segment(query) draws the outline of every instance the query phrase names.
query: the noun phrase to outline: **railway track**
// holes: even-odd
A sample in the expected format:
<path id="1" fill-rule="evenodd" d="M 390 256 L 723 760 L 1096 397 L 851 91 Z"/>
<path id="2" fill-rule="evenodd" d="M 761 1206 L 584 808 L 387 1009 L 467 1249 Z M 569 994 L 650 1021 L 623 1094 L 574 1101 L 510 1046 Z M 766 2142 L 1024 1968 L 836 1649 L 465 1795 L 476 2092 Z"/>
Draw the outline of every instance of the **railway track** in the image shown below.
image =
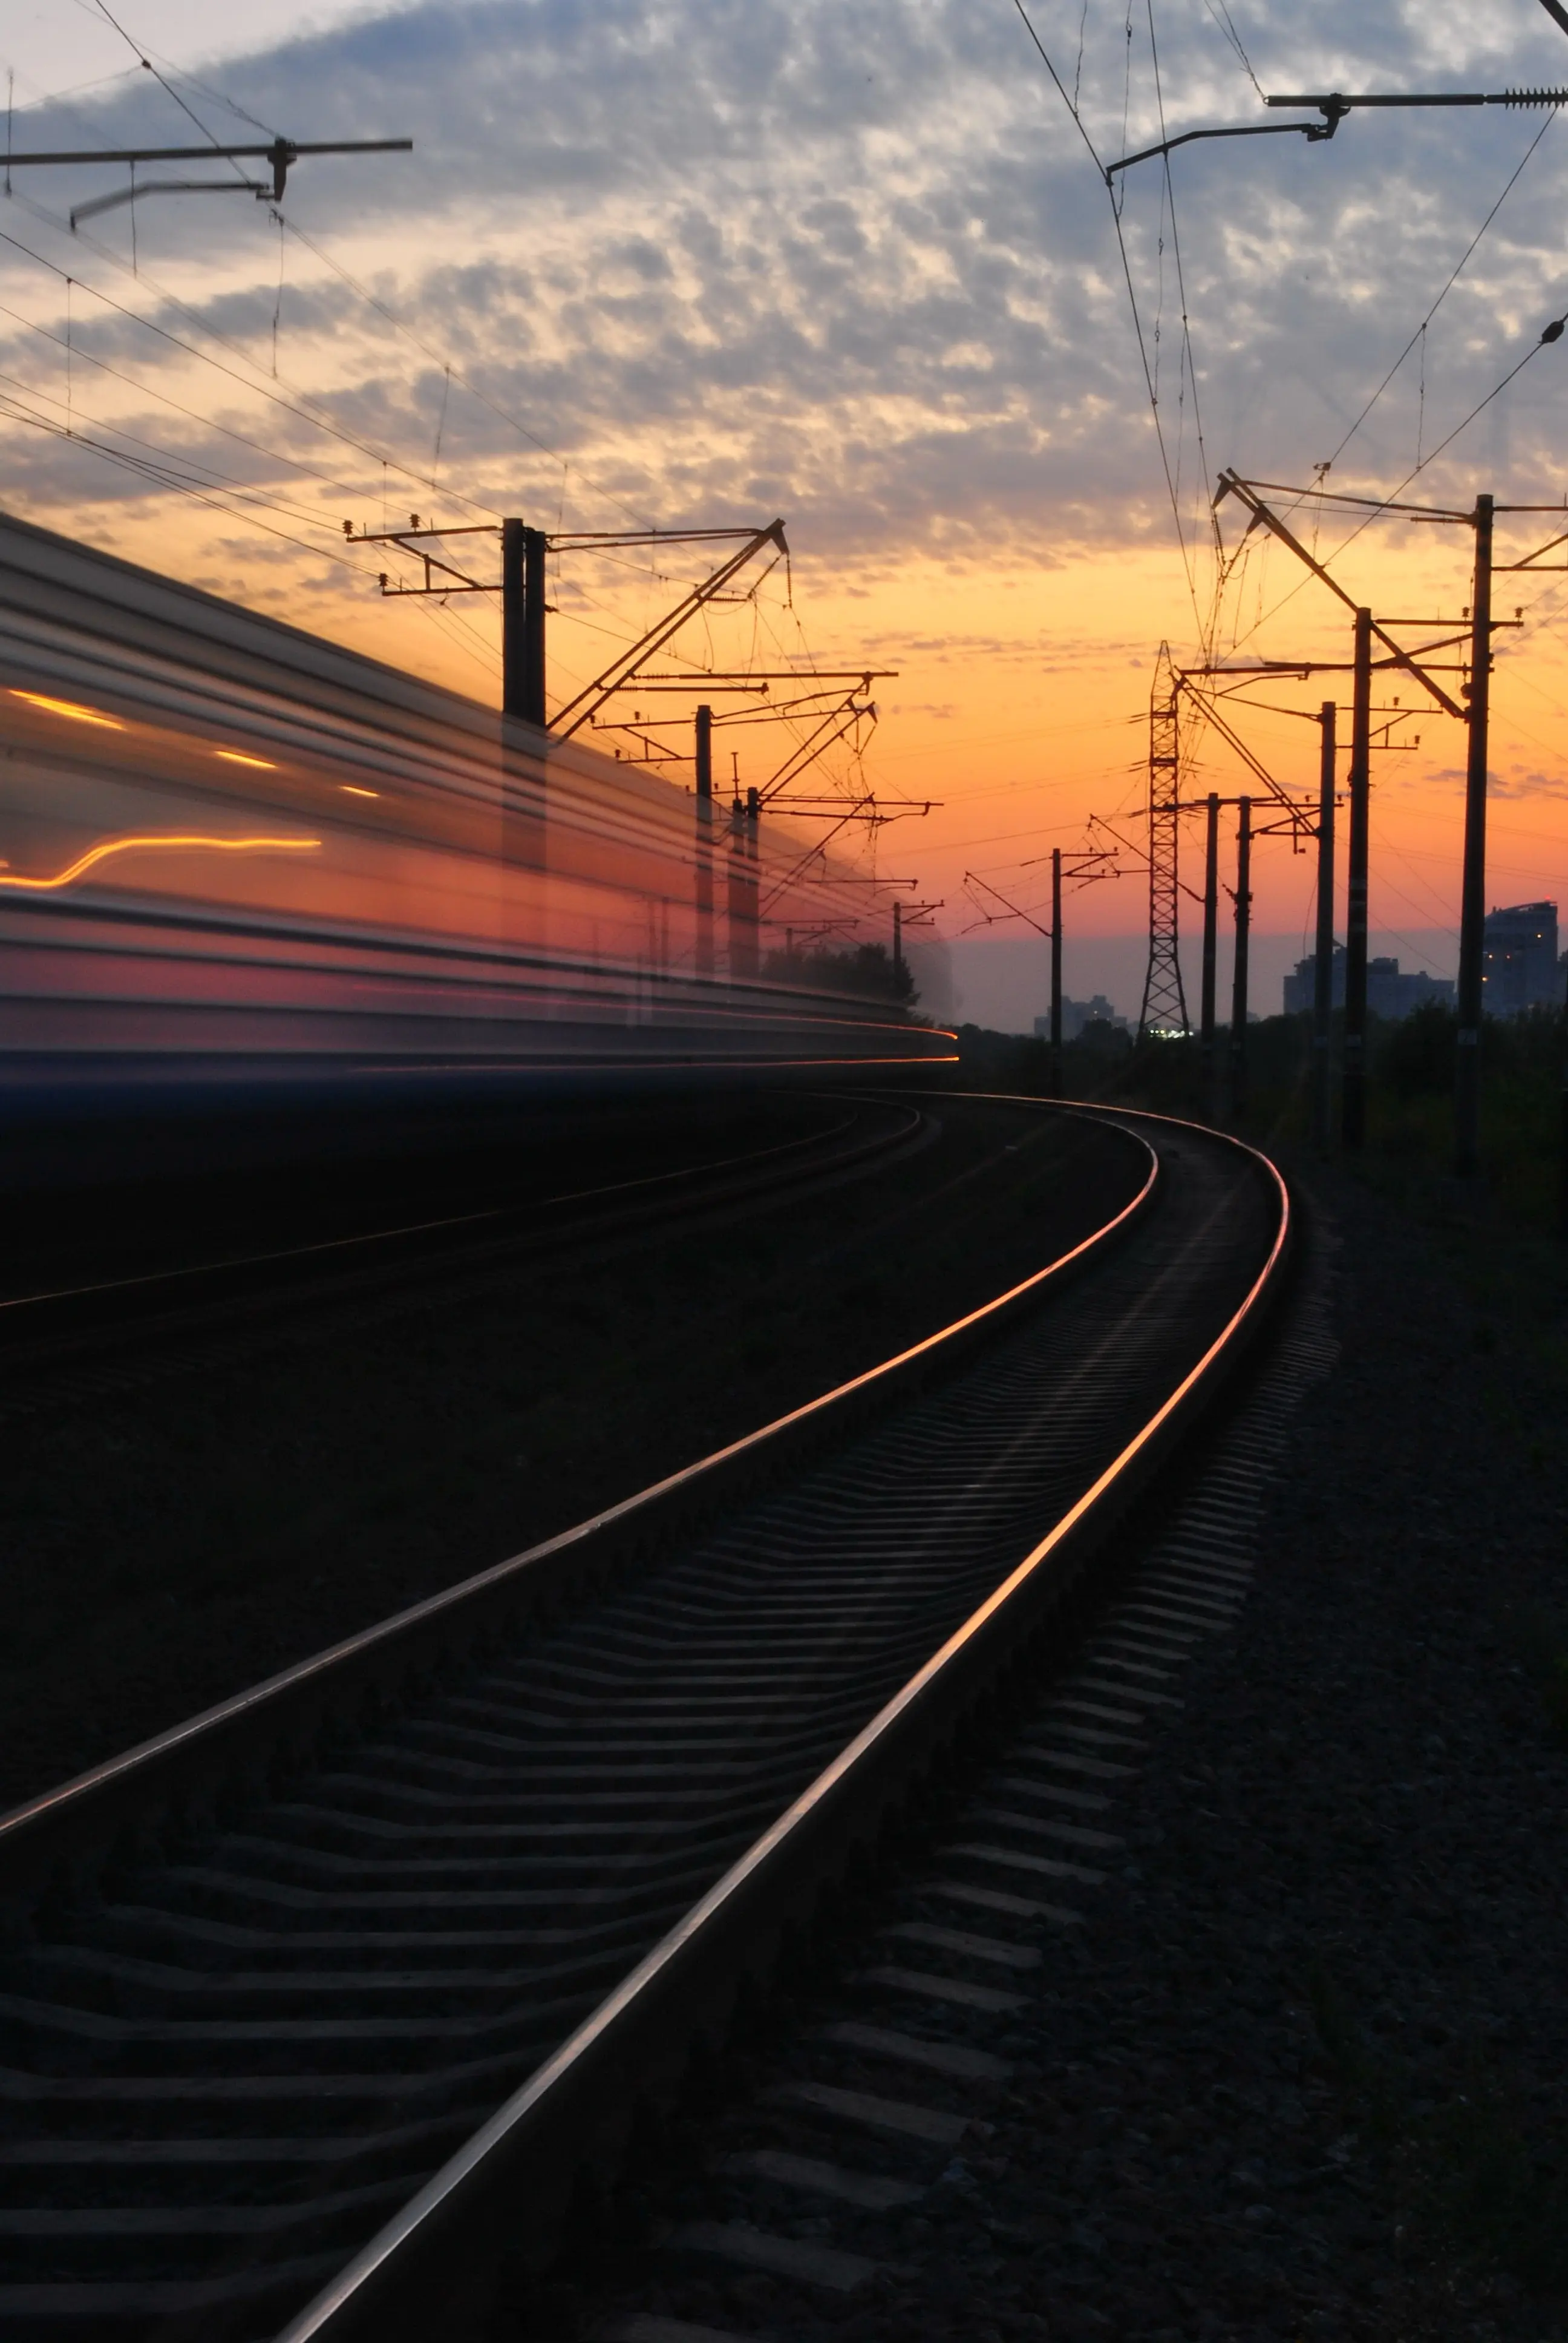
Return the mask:
<path id="1" fill-rule="evenodd" d="M 1015 2172 L 1006 2150 L 1031 2141 L 1055 2077 L 1049 2052 L 1063 1939 L 1094 1924 L 1102 1894 L 1137 1848 L 1145 1780 L 1171 1763 L 1166 1737 L 1179 1728 L 1191 1674 L 1236 1633 L 1250 1597 L 1270 1484 L 1286 1453 L 1298 1404 L 1338 1355 L 1324 1294 L 1318 1283 L 1292 1296 L 1287 1326 L 1241 1409 L 1224 1425 L 1178 1503 L 1109 1598 L 1087 1605 L 1082 1631 L 988 1754 L 874 1883 L 793 2001 L 790 2024 L 745 2029 L 744 2081 L 630 2166 L 621 2194 L 544 2280 L 503 2278 L 492 2336 L 575 2335 L 600 2343 L 744 2343 L 759 2333 L 816 2343 L 849 2315 L 888 2335 L 986 2330 L 999 2308 L 1041 2335 L 1061 2304 L 1086 2300 L 1060 2274 L 1083 2261 L 1080 2209 L 1027 2162 Z M 1081 2151 L 1093 2127 L 1063 2118 L 1063 2129 Z M 1090 2253 L 1107 2246 L 1093 2211 Z"/>
<path id="2" fill-rule="evenodd" d="M 63 1403 L 127 1391 L 170 1372 L 206 1372 L 253 1353 L 259 1340 L 307 1319 L 326 1331 L 387 1322 L 433 1298 L 450 1307 L 538 1259 L 591 1244 L 598 1251 L 655 1228 L 674 1232 L 695 1221 L 712 1228 L 729 1217 L 866 1176 L 929 1141 L 939 1126 L 920 1107 L 853 1096 L 823 1099 L 819 1127 L 789 1139 L 639 1176 L 607 1180 L 511 1205 L 498 1204 L 120 1279 L 103 1280 L 0 1299 L 0 1422 L 29 1417 Z"/>
<path id="3" fill-rule="evenodd" d="M 1115 1117 L 1148 1170 L 1138 1197 L 1074 1254 L 900 1360 L 568 1534 L 313 1661 L 0 1823 L 0 1883 L 14 1925 L 0 1981 L 0 2236 L 6 2241 L 0 2319 L 17 2337 L 478 2335 L 497 2259 L 550 2250 L 579 2167 L 614 2169 L 636 2107 L 676 2089 L 693 2044 L 718 2036 L 744 1977 L 767 1973 L 785 1940 L 1029 1653 L 1259 1329 L 1281 1273 L 1288 1220 L 1282 1184 L 1262 1161 L 1211 1133 Z"/>

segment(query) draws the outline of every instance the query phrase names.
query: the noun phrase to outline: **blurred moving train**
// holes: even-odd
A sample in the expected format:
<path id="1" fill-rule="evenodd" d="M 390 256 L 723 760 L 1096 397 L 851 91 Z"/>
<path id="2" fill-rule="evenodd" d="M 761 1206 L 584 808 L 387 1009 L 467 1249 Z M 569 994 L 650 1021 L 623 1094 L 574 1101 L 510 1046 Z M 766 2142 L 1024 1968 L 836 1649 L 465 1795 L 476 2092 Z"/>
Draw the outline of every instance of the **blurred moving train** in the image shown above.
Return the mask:
<path id="1" fill-rule="evenodd" d="M 792 990 L 762 980 L 763 935 L 817 930 L 844 912 L 833 870 L 791 826 L 769 821 L 706 827 L 686 789 L 295 628 L 0 515 L 0 1079 L 11 1113 L 140 1099 L 484 1084 L 560 1088 L 930 1063 L 951 1059 L 953 1040 L 874 1002 Z"/>

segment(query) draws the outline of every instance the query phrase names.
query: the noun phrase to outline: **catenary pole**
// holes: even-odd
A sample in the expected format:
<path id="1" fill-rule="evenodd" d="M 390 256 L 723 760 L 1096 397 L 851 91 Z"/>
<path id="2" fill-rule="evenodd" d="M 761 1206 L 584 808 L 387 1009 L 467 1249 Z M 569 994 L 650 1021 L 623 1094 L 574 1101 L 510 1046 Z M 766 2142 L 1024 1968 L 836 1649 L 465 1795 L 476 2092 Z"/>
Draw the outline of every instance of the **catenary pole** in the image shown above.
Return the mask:
<path id="1" fill-rule="evenodd" d="M 1347 867 L 1347 912 L 1342 1119 L 1343 1142 L 1348 1149 L 1360 1149 L 1365 1136 L 1365 1061 L 1372 618 L 1370 609 L 1360 607 L 1355 615 L 1352 749 L 1349 777 L 1350 815 Z"/>
<path id="2" fill-rule="evenodd" d="M 1051 1096 L 1060 1098 L 1063 1093 L 1062 1067 L 1062 960 L 1061 849 L 1051 849 L 1050 1008 L 1050 1071 Z"/>
<path id="3" fill-rule="evenodd" d="M 1201 1065 L 1206 1112 L 1216 1112 L 1217 1096 L 1215 1055 L 1218 898 L 1218 861 L 1221 800 L 1217 793 L 1209 793 L 1206 803 L 1206 818 L 1201 1012 Z"/>
<path id="4" fill-rule="evenodd" d="M 501 579 L 503 651 L 502 704 L 504 715 L 523 718 L 526 713 L 527 697 L 525 637 L 525 525 L 519 518 L 504 518 L 501 527 Z"/>
<path id="5" fill-rule="evenodd" d="M 1320 1152 L 1327 1153 L 1332 1144 L 1332 1021 L 1336 752 L 1336 704 L 1330 699 L 1320 706 L 1321 766 L 1317 867 L 1316 948 L 1312 1043 L 1312 1115 L 1314 1141 Z"/>
<path id="6" fill-rule="evenodd" d="M 1494 499 L 1481 494 L 1474 508 L 1475 558 L 1473 596 L 1466 802 L 1462 892 L 1454 1120 L 1454 1168 L 1460 1178 L 1473 1178 L 1479 1168 L 1480 1048 L 1483 1007 L 1486 812 L 1491 652 L 1491 601 Z"/>
<path id="7" fill-rule="evenodd" d="M 521 713 L 527 720 L 544 729 L 547 725 L 546 683 L 546 621 L 547 601 L 546 574 L 547 536 L 543 530 L 525 528 L 522 533 L 523 580 Z"/>
<path id="8" fill-rule="evenodd" d="M 713 911 L 713 842 L 712 710 L 710 705 L 699 704 L 695 710 L 696 830 L 696 966 L 699 976 L 711 976 L 714 969 Z"/>
<path id="9" fill-rule="evenodd" d="M 1232 1111 L 1239 1114 L 1246 1109 L 1248 1087 L 1247 1042 L 1249 956 L 1251 893 L 1250 884 L 1251 800 L 1243 795 L 1239 800 L 1237 844 L 1237 882 L 1235 895 L 1235 949 L 1231 1046 L 1231 1093 Z"/>

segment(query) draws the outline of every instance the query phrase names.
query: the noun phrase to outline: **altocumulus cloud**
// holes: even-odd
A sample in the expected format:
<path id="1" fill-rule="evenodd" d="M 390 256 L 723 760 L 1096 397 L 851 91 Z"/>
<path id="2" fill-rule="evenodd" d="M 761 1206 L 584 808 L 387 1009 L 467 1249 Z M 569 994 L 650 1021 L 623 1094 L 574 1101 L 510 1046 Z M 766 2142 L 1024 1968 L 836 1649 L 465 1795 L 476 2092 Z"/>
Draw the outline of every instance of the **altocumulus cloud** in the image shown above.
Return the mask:
<path id="1" fill-rule="evenodd" d="M 507 5 L 419 5 L 226 64 L 212 76 L 254 116 L 301 137 L 410 132 L 409 161 L 302 166 L 284 211 L 508 412 L 630 506 L 666 521 L 786 509 L 816 549 L 852 567 L 924 548 L 958 558 L 1151 540 L 1171 527 L 1107 193 L 1007 0 L 507 0 Z M 1542 120 L 1501 114 L 1352 119 L 1329 146 L 1281 138 L 1188 148 L 1173 164 L 1180 253 L 1157 165 L 1129 178 L 1121 228 L 1189 526 L 1218 463 L 1291 479 L 1332 450 L 1434 299 Z M 1462 417 L 1568 300 L 1558 229 L 1568 191 L 1568 129 L 1553 126 L 1428 333 L 1335 471 L 1385 485 Z M 279 320 L 280 372 L 310 387 L 343 427 L 427 471 L 440 423 L 442 478 L 487 497 L 559 481 L 525 442 L 290 240 Z M 1263 86 L 1417 87 L 1568 79 L 1568 45 L 1533 0 L 1381 9 L 1331 0 L 1310 12 L 1271 0 L 1231 13 Z M 141 258 L 156 282 L 179 282 L 210 328 L 255 351 L 266 346 L 277 297 L 278 234 L 259 206 L 174 204 L 142 212 Z M 1081 0 L 1040 0 L 1031 12 L 1105 157 L 1159 133 L 1152 61 L 1141 16 L 1130 52 L 1122 5 Z M 121 404 L 121 422 L 232 469 L 244 397 L 79 297 L 78 345 L 153 382 L 175 377 L 200 420 Z M 1155 13 L 1168 127 L 1261 118 L 1257 92 L 1201 0 L 1167 0 Z M 1451 483 L 1473 466 L 1550 489 L 1564 348 L 1545 352 L 1448 458 Z M 102 96 L 90 126 L 106 143 L 171 131 L 144 78 Z M 60 287 L 15 255 L 0 266 L 11 306 L 58 326 Z M 104 266 L 15 206 L 2 222 L 86 277 Z M 84 480 L 83 457 L 56 450 L 41 491 L 35 444 L 10 439 L 35 498 Z M 320 453 L 308 423 L 272 409 L 256 436 L 284 454 Z M 83 124 L 51 107 L 18 122 L 16 140 L 82 138 Z M 24 377 L 58 357 L 9 327 L 0 364 Z M 152 288 L 114 287 L 144 317 L 189 330 Z M 276 485 L 290 476 L 254 450 L 246 477 Z M 1183 302 L 1196 374 L 1182 365 Z"/>

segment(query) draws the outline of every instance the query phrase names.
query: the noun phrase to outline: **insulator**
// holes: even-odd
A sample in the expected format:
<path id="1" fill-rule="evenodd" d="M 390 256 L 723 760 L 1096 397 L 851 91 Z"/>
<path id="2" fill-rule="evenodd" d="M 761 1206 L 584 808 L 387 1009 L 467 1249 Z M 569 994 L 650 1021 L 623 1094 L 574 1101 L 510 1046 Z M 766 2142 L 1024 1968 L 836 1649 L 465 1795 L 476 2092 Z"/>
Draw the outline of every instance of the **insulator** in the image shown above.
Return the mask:
<path id="1" fill-rule="evenodd" d="M 1542 88 L 1513 90 L 1504 93 L 1503 102 L 1505 108 L 1528 108 L 1554 107 L 1568 104 L 1568 90 Z"/>

